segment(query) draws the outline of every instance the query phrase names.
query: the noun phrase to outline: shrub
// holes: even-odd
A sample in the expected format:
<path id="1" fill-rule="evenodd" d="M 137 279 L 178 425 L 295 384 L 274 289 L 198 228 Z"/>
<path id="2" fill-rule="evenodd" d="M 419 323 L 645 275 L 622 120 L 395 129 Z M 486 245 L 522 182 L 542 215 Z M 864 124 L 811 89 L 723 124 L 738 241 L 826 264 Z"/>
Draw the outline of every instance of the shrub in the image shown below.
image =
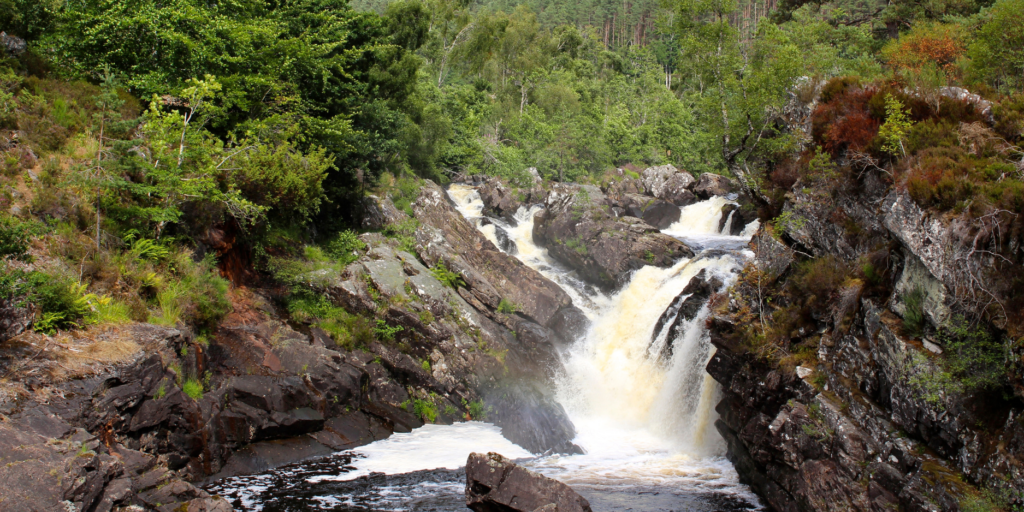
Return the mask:
<path id="1" fill-rule="evenodd" d="M 393 341 L 398 333 L 404 330 L 404 326 L 391 326 L 387 325 L 386 321 L 382 319 L 377 319 L 376 324 L 377 324 L 373 332 L 379 339 L 387 341 Z"/>
<path id="2" fill-rule="evenodd" d="M 437 413 L 435 404 L 429 401 L 418 399 L 414 399 L 413 404 L 415 414 L 428 423 L 433 423 L 437 417 Z"/>
<path id="3" fill-rule="evenodd" d="M 964 391 L 971 392 L 999 389 L 1007 383 L 1007 371 L 1005 360 L 1003 343 L 980 325 L 973 325 L 962 317 L 955 317 L 939 329 L 938 336 L 944 347 L 944 360 L 946 368 L 962 384 Z"/>
<path id="4" fill-rule="evenodd" d="M 337 234 L 331 241 L 327 243 L 325 252 L 345 267 L 349 264 L 358 259 L 358 252 L 366 249 L 366 245 L 363 241 L 359 239 L 357 234 L 350 230 L 346 230 Z"/>
<path id="5" fill-rule="evenodd" d="M 384 229 L 383 233 L 386 237 L 397 241 L 399 249 L 413 254 L 417 254 L 416 245 L 414 234 L 420 223 L 415 218 L 411 218 L 399 223 L 387 225 Z"/>
<path id="6" fill-rule="evenodd" d="M 823 304 L 839 289 L 850 274 L 849 269 L 846 264 L 834 256 L 829 255 L 809 261 L 797 265 L 796 271 L 790 280 L 790 284 L 805 297 L 808 304 Z"/>
<path id="7" fill-rule="evenodd" d="M 435 266 L 430 269 L 432 275 L 443 284 L 451 288 L 456 289 L 459 287 L 465 287 L 466 284 L 462 276 L 456 272 L 448 270 L 444 262 L 439 260 Z"/>
<path id="8" fill-rule="evenodd" d="M 13 259 L 27 261 L 32 258 L 27 254 L 31 231 L 30 225 L 21 221 L 14 217 L 3 214 L 0 218 L 0 259 L 7 257 Z"/>
<path id="9" fill-rule="evenodd" d="M 499 313 L 508 314 L 514 314 L 520 310 L 519 306 L 505 298 L 502 298 L 499 303 L 497 310 Z"/>
<path id="10" fill-rule="evenodd" d="M 186 380 L 182 385 L 182 391 L 194 400 L 198 400 L 202 399 L 204 390 L 201 382 L 197 378 L 191 377 Z"/>
<path id="11" fill-rule="evenodd" d="M 467 403 L 464 399 L 463 404 L 469 412 L 471 419 L 478 421 L 486 421 L 487 418 L 490 411 L 490 408 L 486 406 L 483 400 L 478 400 Z"/>
<path id="12" fill-rule="evenodd" d="M 922 334 L 925 322 L 925 317 L 923 311 L 923 304 L 927 294 L 920 288 L 915 288 L 904 296 L 905 310 L 903 317 L 903 327 L 907 334 L 914 337 L 918 337 Z"/>
<path id="13" fill-rule="evenodd" d="M 165 280 L 165 286 L 156 293 L 156 301 L 160 313 L 151 317 L 151 322 L 163 325 L 174 325 L 181 321 L 195 327 L 201 331 L 212 330 L 216 325 L 232 308 L 227 296 L 229 282 L 217 274 L 212 254 L 199 262 L 194 262 L 185 250 L 173 254 L 170 266 L 173 270 L 171 279 Z"/>

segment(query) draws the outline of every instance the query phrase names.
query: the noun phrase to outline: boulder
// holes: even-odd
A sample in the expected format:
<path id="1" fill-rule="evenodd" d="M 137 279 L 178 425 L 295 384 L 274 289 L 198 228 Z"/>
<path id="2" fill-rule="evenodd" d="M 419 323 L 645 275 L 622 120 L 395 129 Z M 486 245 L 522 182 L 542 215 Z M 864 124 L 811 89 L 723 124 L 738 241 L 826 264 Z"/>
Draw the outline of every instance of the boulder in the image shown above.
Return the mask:
<path id="1" fill-rule="evenodd" d="M 668 227 L 679 220 L 681 215 L 681 211 L 679 207 L 671 203 L 664 201 L 656 201 L 647 207 L 642 213 L 642 220 L 648 224 L 660 230 Z"/>
<path id="2" fill-rule="evenodd" d="M 588 501 L 565 484 L 523 468 L 496 453 L 471 453 L 467 461 L 466 470 L 467 479 L 466 492 L 467 506 L 477 512 L 533 512 L 539 510 L 565 512 L 590 512 L 591 508 Z"/>
<path id="3" fill-rule="evenodd" d="M 695 195 L 701 199 L 707 199 L 713 196 L 725 196 L 737 189 L 732 182 L 727 178 L 723 176 L 711 173 L 705 173 L 701 175 L 692 189 Z"/>
<path id="4" fill-rule="evenodd" d="M 413 207 L 418 219 L 423 223 L 415 234 L 422 259 L 431 266 L 443 263 L 450 270 L 460 273 L 467 285 L 465 289 L 479 302 L 489 308 L 496 309 L 503 298 L 521 307 L 520 312 L 542 325 L 548 326 L 554 314 L 563 307 L 571 305 L 571 300 L 566 292 L 534 270 L 496 247 L 474 226 L 452 207 L 441 188 L 427 181 Z"/>
<path id="5" fill-rule="evenodd" d="M 613 290 L 626 282 L 633 271 L 647 265 L 667 267 L 684 257 L 693 257 L 693 251 L 681 241 L 662 233 L 656 228 L 630 215 L 616 218 L 611 212 L 606 197 L 596 187 L 567 184 L 556 184 L 552 188 L 544 211 L 538 213 L 534 220 L 533 238 L 536 244 L 546 247 L 551 256 L 578 272 L 581 278 L 606 290 Z"/>
<path id="6" fill-rule="evenodd" d="M 645 192 L 649 195 L 672 203 L 678 206 L 685 206 L 692 203 L 697 199 L 691 191 L 696 182 L 691 174 L 684 171 L 680 171 L 671 165 L 665 165 L 645 169 L 641 176 L 641 182 Z"/>

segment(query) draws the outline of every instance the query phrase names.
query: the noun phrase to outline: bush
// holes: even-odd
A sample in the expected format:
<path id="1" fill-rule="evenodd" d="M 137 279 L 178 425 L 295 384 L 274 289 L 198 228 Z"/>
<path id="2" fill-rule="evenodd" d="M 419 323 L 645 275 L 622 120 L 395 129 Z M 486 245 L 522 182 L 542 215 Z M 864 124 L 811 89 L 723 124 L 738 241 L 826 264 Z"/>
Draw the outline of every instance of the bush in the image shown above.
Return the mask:
<path id="1" fill-rule="evenodd" d="M 520 307 L 516 304 L 512 302 L 505 298 L 502 298 L 499 303 L 497 310 L 499 313 L 508 314 L 513 314 L 519 311 Z"/>
<path id="2" fill-rule="evenodd" d="M 232 308 L 227 296 L 229 282 L 218 275 L 214 263 L 213 255 L 209 255 L 200 262 L 193 262 L 187 252 L 182 251 L 173 255 L 172 270 L 172 279 L 166 280 L 164 287 L 156 293 L 156 301 L 160 312 L 150 318 L 150 322 L 165 325 L 175 325 L 180 321 L 195 327 L 200 331 L 212 330 L 216 325 Z"/>
<path id="3" fill-rule="evenodd" d="M 359 239 L 357 234 L 349 229 L 341 232 L 326 245 L 326 253 L 339 262 L 341 265 L 346 266 L 354 261 L 358 258 L 358 252 L 362 251 L 366 249 L 366 245 L 363 241 Z"/>
<path id="4" fill-rule="evenodd" d="M 0 218 L 0 259 L 7 258 L 24 261 L 28 261 L 32 258 L 27 254 L 31 233 L 31 229 L 29 224 L 21 221 L 14 217 L 3 214 Z"/>
<path id="5" fill-rule="evenodd" d="M 204 390 L 201 382 L 196 378 L 192 377 L 187 379 L 182 385 L 182 391 L 194 400 L 198 400 L 202 399 Z"/>
<path id="6" fill-rule="evenodd" d="M 808 305 L 817 304 L 824 304 L 842 285 L 850 275 L 850 270 L 845 263 L 834 256 L 829 255 L 809 261 L 797 265 L 796 271 L 790 280 L 790 284 L 805 298 Z"/>
<path id="7" fill-rule="evenodd" d="M 966 392 L 993 390 L 1000 388 L 1007 384 L 1007 369 L 1005 360 L 1003 343 L 980 325 L 973 325 L 962 317 L 955 317 L 939 329 L 938 337 L 944 347 L 944 360 L 946 368 L 962 385 Z"/>
<path id="8" fill-rule="evenodd" d="M 404 327 L 400 325 L 396 326 L 390 326 L 382 319 L 376 319 L 376 326 L 374 329 L 374 334 L 380 339 L 384 341 L 393 341 L 398 333 L 404 330 Z"/>
<path id="9" fill-rule="evenodd" d="M 465 287 L 466 283 L 460 274 L 456 272 L 448 270 L 443 261 L 439 260 L 435 266 L 430 269 L 432 275 L 443 284 L 451 288 L 456 289 L 459 287 Z"/>
<path id="10" fill-rule="evenodd" d="M 927 294 L 920 288 L 915 288 L 904 296 L 905 310 L 903 317 L 903 327 L 907 334 L 913 337 L 920 337 L 923 331 L 925 320 L 923 309 L 923 304 Z"/>
<path id="11" fill-rule="evenodd" d="M 433 423 L 436 419 L 437 413 L 435 404 L 429 401 L 419 399 L 415 399 L 413 403 L 415 414 L 428 423 Z"/>

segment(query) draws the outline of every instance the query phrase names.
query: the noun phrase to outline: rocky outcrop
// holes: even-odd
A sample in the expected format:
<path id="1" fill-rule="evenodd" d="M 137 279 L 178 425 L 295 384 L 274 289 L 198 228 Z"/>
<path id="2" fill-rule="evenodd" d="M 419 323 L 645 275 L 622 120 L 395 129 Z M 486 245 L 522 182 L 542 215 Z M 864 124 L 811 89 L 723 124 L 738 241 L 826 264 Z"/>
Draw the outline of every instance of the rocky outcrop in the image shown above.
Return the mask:
<path id="1" fill-rule="evenodd" d="M 659 318 L 652 333 L 651 348 L 655 347 L 659 341 L 663 341 L 660 350 L 660 357 L 664 360 L 671 360 L 673 349 L 673 342 L 681 338 L 688 324 L 694 320 L 713 294 L 719 291 L 723 284 L 721 280 L 714 276 L 709 276 L 706 269 L 702 269 L 699 273 L 690 280 L 687 285 L 672 302 Z"/>
<path id="2" fill-rule="evenodd" d="M 376 196 L 372 195 L 368 195 L 363 200 L 363 215 L 361 223 L 363 229 L 368 230 L 379 231 L 391 224 L 398 224 L 409 219 L 408 215 L 396 208 L 390 198 L 386 197 L 383 200 Z"/>
<path id="3" fill-rule="evenodd" d="M 34 316 L 32 310 L 19 304 L 14 300 L 10 299 L 0 299 L 0 344 L 24 332 L 31 324 Z"/>
<path id="4" fill-rule="evenodd" d="M 516 259 L 500 251 L 457 211 L 451 206 L 443 189 L 428 181 L 413 207 L 422 225 L 416 232 L 419 255 L 428 265 L 444 264 L 448 269 L 458 272 L 466 282 L 465 289 L 472 299 L 486 308 L 497 310 L 502 298 L 517 305 L 521 313 L 542 326 L 548 326 L 560 308 L 573 308 L 570 297 L 556 285 Z"/>
<path id="5" fill-rule="evenodd" d="M 739 189 L 731 180 L 723 176 L 711 173 L 702 173 L 692 188 L 693 193 L 700 199 L 707 199 L 714 196 L 726 196 Z"/>
<path id="6" fill-rule="evenodd" d="M 476 512 L 534 512 L 539 511 L 590 512 L 591 508 L 587 500 L 563 483 L 525 469 L 496 453 L 471 453 L 467 461 L 466 470 L 467 481 L 466 490 L 466 505 Z"/>
<path id="7" fill-rule="evenodd" d="M 899 318 L 872 299 L 862 296 L 864 287 L 854 282 L 813 319 L 817 327 L 802 327 L 787 334 L 784 347 L 813 344 L 817 347 L 812 361 L 805 360 L 794 371 L 763 355 L 768 345 L 739 335 L 748 319 L 757 318 L 765 304 L 759 297 L 774 281 L 787 279 L 796 252 L 762 230 L 751 241 L 756 256 L 752 266 L 764 274 L 756 281 L 741 279 L 727 298 L 719 301 L 708 322 L 716 351 L 706 369 L 723 386 L 724 397 L 717 407 L 720 417 L 716 424 L 742 480 L 752 486 L 773 510 L 809 511 L 837 507 L 844 510 L 960 510 L 979 495 L 976 486 L 1012 500 L 1024 491 L 1024 422 L 1011 402 L 995 407 L 980 395 L 968 396 L 941 383 L 945 371 L 932 354 L 942 349 L 924 339 L 916 340 L 905 335 Z M 881 217 L 902 247 L 889 256 L 896 286 L 888 304 L 897 312 L 909 289 L 922 289 L 925 315 L 937 326 L 949 310 L 943 297 L 949 293 L 912 249 L 941 262 L 942 252 L 930 252 L 922 241 L 931 221 L 925 216 L 904 215 L 907 205 L 886 205 L 877 213 L 865 208 L 850 218 L 873 215 L 875 224 L 866 223 L 876 245 L 886 243 L 886 233 L 877 226 Z M 827 212 L 797 205 L 793 211 L 809 216 L 802 234 L 787 233 L 816 255 L 852 260 L 864 252 L 864 246 L 838 244 L 827 235 Z M 771 305 L 782 309 L 791 305 L 785 302 Z M 933 227 L 935 236 L 945 232 Z"/>
<path id="8" fill-rule="evenodd" d="M 0 47 L 10 56 L 16 57 L 24 53 L 27 48 L 27 44 L 25 40 L 16 36 L 10 35 L 5 32 L 0 32 Z"/>
<path id="9" fill-rule="evenodd" d="M 545 210 L 536 215 L 533 234 L 534 242 L 547 248 L 552 256 L 577 271 L 583 279 L 607 290 L 613 289 L 624 283 L 632 271 L 645 265 L 670 266 L 683 257 L 692 257 L 693 251 L 679 240 L 661 233 L 658 229 L 632 217 L 615 217 L 603 193 L 597 187 L 559 184 L 552 187 Z"/>
<path id="10" fill-rule="evenodd" d="M 544 203 L 548 192 L 538 185 L 528 188 L 518 188 L 510 186 L 497 178 L 488 178 L 481 183 L 477 189 L 484 204 L 483 214 L 488 216 L 502 218 L 515 224 L 514 216 L 520 207 L 528 207 L 533 204 Z"/>
<path id="11" fill-rule="evenodd" d="M 641 174 L 641 183 L 646 194 L 678 206 L 686 206 L 697 201 L 693 191 L 696 181 L 690 173 L 678 170 L 672 164 L 645 169 Z"/>

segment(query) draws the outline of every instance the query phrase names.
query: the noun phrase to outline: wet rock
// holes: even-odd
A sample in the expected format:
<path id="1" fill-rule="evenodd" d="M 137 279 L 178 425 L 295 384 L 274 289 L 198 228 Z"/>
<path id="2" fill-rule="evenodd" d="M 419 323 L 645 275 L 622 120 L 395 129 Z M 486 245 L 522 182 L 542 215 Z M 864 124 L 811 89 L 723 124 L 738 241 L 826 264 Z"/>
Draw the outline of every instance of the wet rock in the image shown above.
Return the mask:
<path id="1" fill-rule="evenodd" d="M 444 190 L 428 181 L 413 207 L 418 218 L 423 224 L 416 234 L 420 249 L 420 256 L 431 266 L 443 261 L 447 268 L 460 273 L 465 281 L 469 292 L 478 300 L 489 308 L 496 309 L 503 298 L 521 307 L 520 312 L 546 327 L 559 309 L 572 304 L 569 296 L 556 285 L 513 257 L 500 251 L 448 203 Z"/>
<path id="2" fill-rule="evenodd" d="M 723 176 L 711 173 L 705 173 L 700 175 L 696 183 L 692 188 L 694 194 L 701 199 L 707 199 L 714 196 L 726 196 L 738 188 L 727 178 Z"/>
<path id="3" fill-rule="evenodd" d="M 610 212 L 604 195 L 597 187 L 558 184 L 553 186 L 547 202 L 547 208 L 535 217 L 533 236 L 535 243 L 546 247 L 553 257 L 577 271 L 584 280 L 607 290 L 615 289 L 626 281 L 631 272 L 646 265 L 670 266 L 683 257 L 692 257 L 693 251 L 683 243 L 638 219 L 629 216 L 616 218 Z"/>
<path id="4" fill-rule="evenodd" d="M 682 336 L 688 324 L 693 321 L 712 295 L 722 288 L 723 282 L 715 276 L 710 276 L 706 269 L 702 269 L 697 275 L 692 278 L 687 285 L 660 316 L 652 333 L 651 347 L 654 348 L 659 339 L 663 340 L 663 344 L 660 349 L 660 355 L 663 359 L 670 360 L 673 350 L 674 342 Z"/>
<path id="5" fill-rule="evenodd" d="M 642 220 L 648 224 L 660 230 L 668 227 L 679 220 L 681 213 L 679 207 L 668 202 L 662 201 L 656 201 L 647 207 L 642 214 Z"/>
<path id="6" fill-rule="evenodd" d="M 577 341 L 585 335 L 590 326 L 590 322 L 582 310 L 574 306 L 561 308 L 554 316 L 550 324 L 551 329 L 563 340 L 570 343 Z"/>
<path id="7" fill-rule="evenodd" d="M 468 507 L 476 512 L 532 512 L 538 510 L 555 510 L 565 512 L 591 512 L 589 502 L 565 484 L 520 467 L 497 453 L 482 454 L 473 452 L 468 458 L 466 468 L 467 479 L 466 494 Z"/>

